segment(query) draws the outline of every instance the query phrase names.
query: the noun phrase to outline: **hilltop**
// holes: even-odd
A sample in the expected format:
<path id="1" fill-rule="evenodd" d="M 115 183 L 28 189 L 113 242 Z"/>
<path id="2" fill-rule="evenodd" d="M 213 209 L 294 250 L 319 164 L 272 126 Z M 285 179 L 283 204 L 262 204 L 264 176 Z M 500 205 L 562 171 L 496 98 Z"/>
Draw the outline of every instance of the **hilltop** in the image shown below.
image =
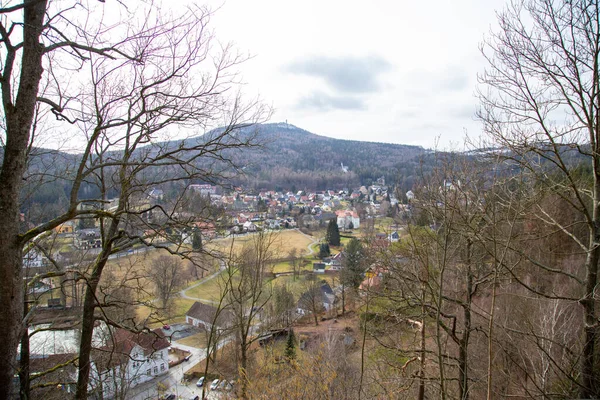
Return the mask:
<path id="1" fill-rule="evenodd" d="M 367 185 L 384 176 L 389 183 L 396 183 L 400 176 L 409 180 L 415 173 L 421 157 L 430 152 L 419 146 L 337 139 L 319 135 L 287 123 L 268 123 L 240 129 L 238 135 L 254 135 L 256 140 L 262 145 L 258 148 L 244 149 L 235 155 L 245 174 L 245 179 L 236 182 L 255 188 L 283 188 L 322 189 Z M 200 137 L 191 140 L 202 140 L 203 136 Z"/>

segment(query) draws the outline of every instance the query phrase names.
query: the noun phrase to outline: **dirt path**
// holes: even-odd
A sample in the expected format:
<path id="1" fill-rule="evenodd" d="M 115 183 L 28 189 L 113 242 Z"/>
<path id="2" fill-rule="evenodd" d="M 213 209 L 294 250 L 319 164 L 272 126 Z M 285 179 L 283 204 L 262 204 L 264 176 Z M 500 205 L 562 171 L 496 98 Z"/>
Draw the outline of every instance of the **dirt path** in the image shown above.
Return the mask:
<path id="1" fill-rule="evenodd" d="M 220 266 L 219 270 L 185 289 L 184 289 L 179 292 L 179 296 L 184 299 L 192 300 L 197 301 L 201 301 L 207 303 L 218 304 L 215 301 L 201 298 L 194 297 L 187 295 L 188 291 L 204 283 L 216 278 L 225 268 L 225 263 L 222 261 L 218 261 L 220 262 Z M 296 231 L 312 241 L 307 246 L 308 252 L 308 256 L 314 255 L 314 249 L 311 247 L 317 243 L 319 239 L 312 236 L 306 234 L 298 229 Z"/>
<path id="2" fill-rule="evenodd" d="M 312 236 L 306 234 L 300 230 L 298 229 L 296 229 L 298 232 L 307 238 L 312 240 L 312 241 L 307 247 L 309 256 L 314 255 L 314 249 L 311 247 L 314 245 L 320 240 Z"/>
<path id="3" fill-rule="evenodd" d="M 186 292 L 194 288 L 215 278 L 220 275 L 225 268 L 225 263 L 219 260 L 220 266 L 218 270 L 212 274 L 202 279 L 198 282 L 179 292 L 179 296 L 184 299 L 192 300 L 197 301 L 201 301 L 207 303 L 218 304 L 215 301 L 206 299 L 189 296 Z"/>

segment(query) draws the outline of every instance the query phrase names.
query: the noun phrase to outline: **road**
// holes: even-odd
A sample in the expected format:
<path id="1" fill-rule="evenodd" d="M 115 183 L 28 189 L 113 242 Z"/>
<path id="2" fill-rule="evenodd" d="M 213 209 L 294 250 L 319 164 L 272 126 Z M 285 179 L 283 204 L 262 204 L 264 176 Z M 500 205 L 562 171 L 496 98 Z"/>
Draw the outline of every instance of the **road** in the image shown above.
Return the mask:
<path id="1" fill-rule="evenodd" d="M 193 399 L 196 395 L 201 396 L 202 388 L 196 387 L 196 382 L 183 383 L 182 379 L 185 373 L 195 365 L 206 358 L 206 350 L 184 345 L 173 340 L 172 347 L 176 347 L 190 352 L 191 356 L 189 360 L 170 369 L 166 374 L 132 388 L 127 395 L 127 399 L 136 400 L 155 400 L 159 398 L 159 393 L 158 388 L 160 383 L 167 388 L 166 393 L 172 393 L 182 399 Z M 180 291 L 179 294 L 181 298 L 209 303 L 215 303 L 214 301 L 206 299 L 198 298 L 187 295 L 187 291 L 218 277 L 226 267 L 225 261 L 220 260 L 220 269 L 189 287 Z M 307 246 L 309 255 L 315 254 L 312 246 L 319 241 L 297 230 L 303 235 L 314 240 Z M 209 392 L 207 399 L 220 399 L 220 393 L 218 392 Z M 233 339 L 227 339 L 218 345 L 219 349 L 228 343 Z M 253 329 L 253 334 L 257 333 L 256 325 Z"/>
<path id="2" fill-rule="evenodd" d="M 300 230 L 298 229 L 294 229 L 298 232 L 304 236 L 310 239 L 312 239 L 312 242 L 307 246 L 308 250 L 308 254 L 309 256 L 314 254 L 314 251 L 312 247 L 315 244 L 320 240 L 318 239 L 306 234 Z"/>
<path id="3" fill-rule="evenodd" d="M 206 350 L 184 345 L 174 340 L 171 346 L 188 351 L 192 354 L 189 360 L 180 364 L 170 369 L 166 374 L 132 388 L 128 393 L 127 398 L 133 400 L 146 400 L 150 399 L 154 400 L 160 397 L 158 389 L 160 383 L 167 388 L 166 393 L 172 393 L 182 399 L 192 399 L 197 395 L 201 396 L 202 388 L 196 387 L 196 382 L 191 382 L 186 384 L 182 383 L 182 379 L 185 373 L 195 365 L 206 358 Z M 224 262 L 220 261 L 220 269 L 191 286 L 179 292 L 179 294 L 182 298 L 200 301 L 207 303 L 214 303 L 214 301 L 189 296 L 185 293 L 191 289 L 196 287 L 217 277 L 226 267 Z M 208 393 L 207 399 L 219 399 L 219 392 Z M 228 343 L 232 339 L 228 339 L 219 344 L 218 348 L 220 348 Z"/>
<path id="4" fill-rule="evenodd" d="M 158 399 L 160 395 L 165 393 L 174 394 L 182 399 L 191 399 L 202 394 L 202 388 L 198 388 L 195 381 L 186 384 L 182 383 L 182 379 L 185 373 L 195 365 L 206 358 L 206 350 L 184 345 L 174 341 L 171 346 L 192 352 L 190 360 L 169 369 L 167 373 L 152 380 L 139 385 L 129 390 L 127 395 L 127 399 L 134 400 L 154 400 Z M 209 399 L 220 399 L 220 392 L 210 392 L 206 398 Z M 166 392 L 159 393 L 158 389 L 160 383 L 167 388 Z M 221 342 L 218 347 L 220 348 L 227 344 L 231 339 Z"/>

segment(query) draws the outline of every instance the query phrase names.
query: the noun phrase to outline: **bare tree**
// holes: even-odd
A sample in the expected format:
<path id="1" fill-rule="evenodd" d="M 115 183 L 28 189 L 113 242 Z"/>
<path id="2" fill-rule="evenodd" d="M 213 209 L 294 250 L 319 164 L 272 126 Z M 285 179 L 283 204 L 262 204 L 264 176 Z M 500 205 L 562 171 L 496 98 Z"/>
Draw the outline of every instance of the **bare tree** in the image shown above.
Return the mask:
<path id="1" fill-rule="evenodd" d="M 151 262 L 148 273 L 148 277 L 155 287 L 155 293 L 160 303 L 160 307 L 166 314 L 168 316 L 170 312 L 170 308 L 172 301 L 172 297 L 176 289 L 182 282 L 182 272 L 183 264 L 178 257 L 162 255 Z"/>
<path id="2" fill-rule="evenodd" d="M 233 254 L 226 270 L 227 275 L 229 303 L 234 316 L 234 327 L 239 354 L 240 389 L 239 394 L 241 398 L 247 398 L 249 354 L 250 347 L 259 337 L 260 330 L 266 327 L 256 325 L 261 322 L 261 315 L 272 297 L 272 286 L 265 279 L 273 261 L 276 239 L 276 234 L 260 232 L 252 236 L 251 240 L 245 245 L 239 254 Z"/>
<path id="3" fill-rule="evenodd" d="M 234 174 L 233 153 L 223 152 L 253 145 L 255 136 L 245 126 L 266 116 L 265 111 L 256 101 L 244 102 L 234 88 L 239 82 L 234 69 L 243 59 L 228 46 L 213 47 L 212 35 L 207 26 L 211 13 L 205 9 L 191 5 L 181 18 L 166 16 L 153 4 L 142 4 L 117 12 L 103 13 L 104 4 L 94 1 L 72 5 L 34 0 L 26 0 L 1 8 L 0 34 L 4 53 L 0 83 L 4 124 L 2 166 L 0 173 L 0 218 L 5 224 L 0 237 L 0 249 L 5 256 L 0 263 L 4 291 L 0 295 L 0 334 L 3 357 L 0 366 L 0 398 L 8 397 L 15 368 L 15 353 L 21 333 L 35 311 L 34 306 L 23 319 L 23 247 L 34 245 L 43 234 L 70 220 L 93 220 L 100 230 L 99 252 L 77 272 L 77 281 L 85 282 L 77 397 L 85 398 L 88 387 L 92 333 L 97 308 L 103 306 L 98 297 L 98 287 L 109 257 L 137 243 L 159 247 L 186 256 L 187 247 L 176 237 L 193 222 L 176 212 L 177 198 L 169 204 L 148 202 L 148 189 L 168 183 L 181 183 L 181 188 L 195 178 L 213 182 Z M 20 197 L 24 179 L 31 175 L 47 182 L 64 183 L 68 189 L 66 201 L 55 214 L 30 226 L 20 222 Z M 70 151 L 81 150 L 76 155 L 63 157 L 67 165 L 45 173 L 35 164 L 45 157 L 34 147 L 51 134 L 49 117 L 55 117 L 70 137 Z M 188 137 L 219 125 L 225 127 L 193 139 Z M 175 142 L 168 141 L 177 132 L 189 138 Z M 162 222 L 159 227 L 148 217 L 150 213 Z M 117 15 L 121 18 L 118 24 L 108 20 Z M 107 26 L 124 27 L 111 31 Z"/>
<path id="4" fill-rule="evenodd" d="M 483 303 L 487 302 L 494 289 L 491 282 L 500 280 L 497 267 L 502 247 L 495 247 L 493 240 L 503 226 L 496 214 L 496 202 L 503 200 L 497 193 L 494 171 L 483 158 L 455 153 L 443 153 L 438 155 L 434 171 L 420 180 L 413 204 L 417 222 L 423 225 L 409 224 L 406 228 L 407 238 L 374 256 L 382 276 L 382 283 L 369 289 L 375 303 L 385 304 L 388 312 L 375 312 L 372 337 L 389 353 L 402 355 L 404 362 L 395 366 L 403 376 L 410 376 L 404 383 L 415 397 L 421 399 L 435 395 L 445 399 L 454 396 L 463 399 L 482 396 L 484 390 L 478 383 L 485 379 L 485 375 L 478 372 L 482 369 L 478 345 L 483 338 L 476 334 L 490 329 L 486 314 L 480 311 Z M 415 334 L 411 341 L 399 345 L 395 331 L 380 335 L 380 330 L 391 324 L 396 330 L 398 325 Z M 502 243 L 509 243 L 506 236 L 502 236 Z"/>
<path id="5" fill-rule="evenodd" d="M 324 311 L 324 295 L 321 289 L 323 282 L 312 275 L 306 275 L 304 284 L 303 286 L 305 290 L 304 292 L 300 297 L 298 302 L 300 307 L 312 314 L 315 326 L 318 326 L 318 322 L 319 314 Z"/>
<path id="6" fill-rule="evenodd" d="M 205 380 L 208 375 L 210 363 L 215 363 L 220 344 L 234 333 L 236 329 L 234 325 L 234 316 L 228 303 L 229 297 L 229 290 L 231 286 L 230 280 L 234 277 L 230 274 L 224 274 L 219 276 L 219 297 L 216 301 L 214 314 L 211 323 L 210 328 L 206 330 L 206 359 L 204 373 Z M 206 381 L 202 388 L 202 399 L 205 399 L 207 395 L 208 385 Z"/>
<path id="7" fill-rule="evenodd" d="M 270 305 L 271 311 L 271 317 L 274 325 L 279 326 L 289 327 L 293 324 L 296 303 L 295 302 L 293 293 L 288 289 L 287 285 L 276 285 L 274 288 L 273 300 Z"/>
<path id="8" fill-rule="evenodd" d="M 296 280 L 297 279 L 300 272 L 300 269 L 302 265 L 302 261 L 303 261 L 301 257 L 299 257 L 297 248 L 293 247 L 288 252 L 288 257 L 291 267 L 292 265 L 292 269 L 294 280 Z"/>
<path id="9" fill-rule="evenodd" d="M 576 378 L 580 397 L 587 398 L 600 396 L 600 375 L 597 370 L 598 314 L 596 309 L 595 292 L 598 281 L 598 264 L 600 257 L 600 136 L 599 112 L 600 74 L 598 59 L 600 54 L 599 4 L 593 1 L 565 1 L 533 0 L 512 2 L 498 17 L 500 29 L 491 35 L 482 48 L 489 65 L 485 74 L 480 77 L 481 119 L 490 138 L 492 148 L 500 148 L 507 164 L 523 169 L 527 173 L 529 185 L 524 189 L 531 192 L 541 188 L 564 200 L 564 205 L 578 214 L 576 222 L 562 223 L 546 204 L 537 204 L 530 211 L 541 224 L 561 233 L 564 242 L 571 241 L 583 256 L 578 263 L 581 268 L 564 269 L 553 260 L 534 258 L 531 263 L 540 271 L 561 276 L 572 290 L 568 294 L 556 288 L 542 291 L 530 285 L 526 286 L 538 295 L 579 303 L 583 312 L 580 328 L 583 336 L 583 347 L 575 350 L 581 354 L 580 378 Z M 590 172 L 582 175 L 582 168 Z"/>

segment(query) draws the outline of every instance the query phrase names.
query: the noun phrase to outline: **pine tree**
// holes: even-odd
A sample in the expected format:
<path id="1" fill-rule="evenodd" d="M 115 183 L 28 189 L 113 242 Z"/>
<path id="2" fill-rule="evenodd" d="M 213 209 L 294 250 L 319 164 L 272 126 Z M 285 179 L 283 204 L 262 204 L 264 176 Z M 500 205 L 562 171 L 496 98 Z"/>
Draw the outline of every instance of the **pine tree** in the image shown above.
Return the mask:
<path id="1" fill-rule="evenodd" d="M 194 251 L 201 251 L 202 249 L 202 241 L 201 234 L 198 229 L 195 229 L 193 233 L 192 240 L 192 247 Z"/>
<path id="2" fill-rule="evenodd" d="M 335 246 L 339 246 L 340 244 L 340 237 L 339 228 L 335 219 L 331 219 L 329 222 L 327 230 L 326 241 L 331 245 Z"/>
<path id="3" fill-rule="evenodd" d="M 295 336 L 293 331 L 294 330 L 290 328 L 288 335 L 285 352 L 285 357 L 286 357 L 288 361 L 290 361 L 296 358 L 296 343 Z"/>
<path id="4" fill-rule="evenodd" d="M 320 244 L 319 253 L 319 258 L 323 259 L 324 258 L 330 256 L 331 253 L 330 248 L 328 243 L 322 243 Z"/>
<path id="5" fill-rule="evenodd" d="M 360 285 L 363 279 L 363 275 L 365 271 L 365 254 L 364 249 L 360 241 L 353 237 L 345 248 L 345 256 L 343 262 L 345 267 L 342 269 L 341 278 L 344 285 L 357 289 Z"/>

